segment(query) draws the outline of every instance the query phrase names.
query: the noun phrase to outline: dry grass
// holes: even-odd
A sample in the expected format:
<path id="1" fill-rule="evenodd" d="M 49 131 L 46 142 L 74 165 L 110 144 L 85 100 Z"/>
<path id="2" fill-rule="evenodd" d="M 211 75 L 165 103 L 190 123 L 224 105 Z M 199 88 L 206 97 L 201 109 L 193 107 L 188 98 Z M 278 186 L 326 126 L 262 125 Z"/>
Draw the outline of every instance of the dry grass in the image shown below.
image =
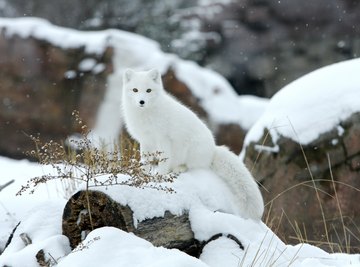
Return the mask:
<path id="1" fill-rule="evenodd" d="M 276 233 L 279 233 L 280 224 L 288 224 L 293 230 L 294 235 L 289 235 L 287 239 L 300 243 L 306 243 L 321 247 L 328 247 L 332 253 L 337 252 L 350 253 L 353 249 L 351 246 L 351 239 L 354 239 L 360 242 L 360 229 L 355 225 L 357 233 L 352 232 L 345 224 L 345 218 L 343 214 L 339 199 L 337 192 L 336 185 L 348 187 L 360 193 L 360 189 L 348 184 L 335 180 L 332 172 L 330 156 L 328 154 L 327 157 L 330 173 L 330 179 L 316 179 L 311 171 L 308 160 L 303 147 L 299 141 L 298 141 L 303 157 L 305 163 L 310 176 L 310 180 L 297 183 L 288 188 L 277 195 L 267 203 L 265 203 L 265 207 L 268 207 L 268 211 L 264 219 L 265 223 Z M 317 240 L 310 240 L 308 237 L 306 226 L 290 219 L 287 215 L 286 211 L 282 210 L 281 216 L 276 218 L 272 214 L 272 209 L 275 201 L 282 196 L 286 194 L 292 194 L 290 193 L 300 187 L 307 187 L 313 189 L 320 208 L 320 212 L 322 220 L 323 229 L 318 229 L 321 235 L 325 237 L 325 241 Z M 339 233 L 337 233 L 334 225 L 328 220 L 324 210 L 320 194 L 325 194 L 330 197 L 335 199 L 341 223 L 342 231 L 341 235 L 345 238 L 343 243 Z M 321 182 L 326 182 L 331 183 L 334 194 L 330 195 L 316 185 Z M 333 240 L 329 234 L 330 230 L 336 231 L 337 240 Z M 252 168 L 254 168 L 259 159 L 261 151 L 259 152 Z M 264 145 L 269 135 L 269 131 L 268 131 L 262 143 Z M 296 136 L 297 136 L 296 132 L 290 121 L 290 124 Z"/>
<path id="2" fill-rule="evenodd" d="M 346 183 L 340 181 L 336 181 L 332 172 L 330 156 L 327 153 L 327 158 L 330 175 L 330 179 L 316 179 L 311 171 L 310 165 L 304 149 L 300 142 L 298 141 L 304 161 L 309 172 L 310 180 L 297 183 L 278 194 L 265 204 L 268 210 L 264 218 L 264 222 L 272 229 L 275 234 L 279 233 L 281 226 L 285 224 L 289 225 L 293 231 L 293 235 L 288 236 L 285 238 L 291 240 L 295 243 L 305 243 L 321 247 L 327 247 L 332 252 L 350 253 L 354 249 L 351 245 L 351 238 L 360 242 L 360 230 L 353 221 L 353 224 L 357 230 L 357 233 L 352 232 L 346 225 L 345 219 L 337 192 L 336 185 L 347 187 L 360 193 L 360 189 Z M 275 217 L 272 212 L 275 201 L 282 196 L 289 194 L 300 187 L 307 187 L 313 190 L 319 205 L 323 228 L 317 230 L 325 237 L 325 241 L 319 240 L 313 240 L 309 239 L 305 223 L 300 224 L 288 217 L 284 209 L 279 217 Z M 279 262 L 282 254 L 286 251 L 281 251 L 277 257 L 268 254 L 276 251 L 271 248 L 271 244 L 266 248 L 263 247 L 263 241 L 259 246 L 256 254 L 251 261 L 251 264 L 246 266 L 277 266 L 284 263 Z M 339 232 L 338 234 L 334 225 L 327 218 L 321 199 L 320 194 L 324 194 L 335 200 L 340 219 L 342 231 L 341 235 L 345 238 L 343 243 Z M 323 190 L 317 185 L 321 182 L 331 183 L 334 194 L 331 195 Z M 244 253 L 243 257 L 239 263 L 240 267 L 245 266 L 245 257 L 249 257 L 247 248 Z M 302 246 L 286 265 L 292 267 Z M 259 160 L 262 152 L 259 151 L 252 166 L 251 173 Z M 266 142 L 270 135 L 268 130 L 262 142 L 262 147 Z M 336 240 L 331 239 L 330 230 L 336 231 Z M 296 136 L 296 132 L 290 121 L 290 124 Z M 262 185 L 261 185 L 265 191 L 269 191 Z M 263 259 L 267 259 L 266 263 Z"/>

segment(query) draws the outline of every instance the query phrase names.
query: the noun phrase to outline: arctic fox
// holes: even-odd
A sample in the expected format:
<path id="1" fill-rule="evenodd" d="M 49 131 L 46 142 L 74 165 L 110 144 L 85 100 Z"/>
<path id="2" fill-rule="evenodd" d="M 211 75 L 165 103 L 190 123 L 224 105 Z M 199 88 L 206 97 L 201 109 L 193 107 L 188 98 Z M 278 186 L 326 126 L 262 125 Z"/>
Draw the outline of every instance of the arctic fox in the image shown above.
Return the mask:
<path id="1" fill-rule="evenodd" d="M 133 138 L 139 142 L 142 155 L 158 151 L 164 153 L 160 156 L 168 159 L 158 165 L 158 173 L 181 172 L 188 169 L 203 168 L 210 168 L 227 183 L 233 193 L 241 216 L 254 219 L 261 219 L 264 208 L 262 196 L 256 182 L 241 160 L 224 146 L 216 146 L 212 133 L 202 121 L 189 109 L 180 103 L 165 91 L 163 87 L 160 73 L 156 70 L 136 72 L 128 68 L 123 74 L 123 88 L 122 105 L 126 127 Z"/>

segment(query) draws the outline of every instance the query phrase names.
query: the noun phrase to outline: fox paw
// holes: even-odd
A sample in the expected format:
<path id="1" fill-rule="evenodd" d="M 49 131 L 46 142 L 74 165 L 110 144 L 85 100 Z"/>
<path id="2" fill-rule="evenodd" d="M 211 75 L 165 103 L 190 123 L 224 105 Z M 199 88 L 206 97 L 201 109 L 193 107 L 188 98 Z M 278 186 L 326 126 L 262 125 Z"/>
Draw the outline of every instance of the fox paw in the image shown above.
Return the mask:
<path id="1" fill-rule="evenodd" d="M 187 166 L 183 164 L 184 165 L 180 165 L 172 169 L 174 170 L 171 170 L 175 173 L 182 173 L 187 171 L 188 170 Z"/>

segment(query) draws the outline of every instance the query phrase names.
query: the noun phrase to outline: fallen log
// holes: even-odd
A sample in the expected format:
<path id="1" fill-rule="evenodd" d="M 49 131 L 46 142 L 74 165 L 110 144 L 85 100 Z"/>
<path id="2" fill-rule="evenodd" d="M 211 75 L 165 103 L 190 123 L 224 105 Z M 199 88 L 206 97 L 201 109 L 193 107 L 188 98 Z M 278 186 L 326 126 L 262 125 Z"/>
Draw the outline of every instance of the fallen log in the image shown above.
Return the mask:
<path id="1" fill-rule="evenodd" d="M 97 228 L 108 226 L 116 227 L 127 232 L 131 232 L 140 237 L 150 242 L 155 246 L 162 246 L 168 248 L 176 248 L 195 256 L 201 249 L 201 244 L 195 239 L 187 213 L 178 216 L 166 211 L 163 217 L 158 217 L 144 220 L 138 223 L 136 228 L 134 225 L 133 212 L 129 206 L 124 206 L 116 202 L 109 196 L 103 192 L 89 190 L 91 191 L 80 191 L 72 196 L 68 201 L 64 209 L 62 222 L 63 234 L 69 238 L 72 248 L 75 248 L 87 235 L 91 231 Z"/>
<path id="2" fill-rule="evenodd" d="M 108 195 L 102 192 L 90 190 L 88 191 L 80 191 L 73 195 L 68 201 L 64 209 L 62 221 L 63 234 L 69 238 L 71 247 L 74 248 L 83 240 L 84 240 L 89 232 L 97 228 L 108 226 L 116 227 L 124 231 L 133 233 L 138 236 L 150 242 L 155 246 L 162 246 L 166 248 L 175 248 L 197 257 L 201 254 L 204 247 L 209 243 L 222 236 L 230 239 L 237 243 L 240 249 L 244 250 L 242 243 L 234 236 L 230 234 L 220 233 L 216 234 L 207 240 L 201 242 L 195 239 L 191 226 L 188 213 L 186 212 L 180 216 L 172 214 L 168 211 L 165 212 L 163 217 L 156 217 L 138 222 L 135 228 L 133 217 L 133 212 L 129 206 L 124 206 L 114 200 Z"/>

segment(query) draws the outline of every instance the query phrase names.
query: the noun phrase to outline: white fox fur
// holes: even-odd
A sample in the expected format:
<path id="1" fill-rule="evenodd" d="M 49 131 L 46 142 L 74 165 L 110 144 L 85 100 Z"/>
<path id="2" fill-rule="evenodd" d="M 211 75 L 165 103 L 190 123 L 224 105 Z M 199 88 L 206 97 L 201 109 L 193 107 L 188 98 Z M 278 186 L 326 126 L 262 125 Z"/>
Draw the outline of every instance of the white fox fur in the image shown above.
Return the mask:
<path id="1" fill-rule="evenodd" d="M 234 194 L 239 214 L 245 218 L 260 219 L 264 209 L 262 196 L 257 184 L 248 170 L 239 158 L 225 147 L 216 146 L 212 133 L 202 121 L 189 109 L 180 103 L 165 91 L 162 84 L 160 73 L 156 70 L 137 72 L 127 69 L 123 77 L 123 89 L 122 106 L 127 129 L 131 136 L 140 143 L 141 154 L 159 151 L 163 153 L 160 157 L 168 159 L 158 165 L 158 173 L 178 172 L 198 168 L 210 168 L 227 183 Z"/>

